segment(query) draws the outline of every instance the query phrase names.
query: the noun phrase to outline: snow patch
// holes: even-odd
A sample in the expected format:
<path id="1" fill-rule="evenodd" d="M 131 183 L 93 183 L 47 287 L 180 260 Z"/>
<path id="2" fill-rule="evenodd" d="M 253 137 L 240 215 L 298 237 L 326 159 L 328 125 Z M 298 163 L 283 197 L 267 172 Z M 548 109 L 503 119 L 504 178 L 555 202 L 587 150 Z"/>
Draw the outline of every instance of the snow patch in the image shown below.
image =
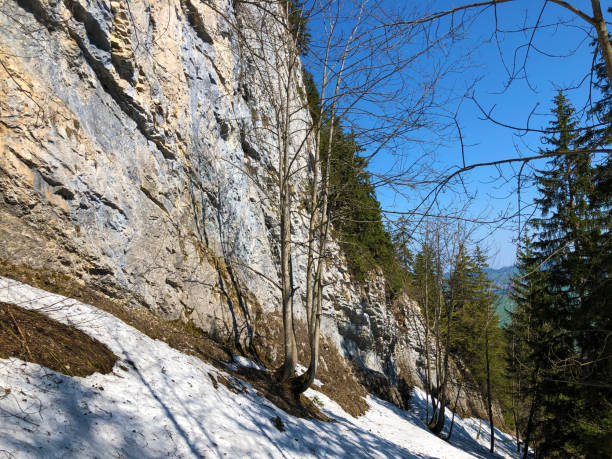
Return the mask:
<path id="1" fill-rule="evenodd" d="M 246 357 L 238 355 L 233 355 L 233 359 L 236 364 L 243 367 L 250 368 L 258 370 L 265 371 L 266 369 L 254 361 Z"/>
<path id="2" fill-rule="evenodd" d="M 165 343 L 148 337 L 111 315 L 92 306 L 0 277 L 0 300 L 41 312 L 58 321 L 72 325 L 108 346 L 119 358 L 112 372 L 106 375 L 94 374 L 84 378 L 65 376 L 41 366 L 16 359 L 0 359 L 0 451 L 15 457 L 224 457 L 381 457 L 437 457 L 442 458 L 489 457 L 487 424 L 483 421 L 481 438 L 475 442 L 478 420 L 456 418 L 452 445 L 432 435 L 422 423 L 425 395 L 416 389 L 414 398 L 415 412 L 407 412 L 371 396 L 366 397 L 370 408 L 364 416 L 355 419 L 322 393 L 309 389 L 305 395 L 315 400 L 322 410 L 335 421 L 328 422 L 295 418 L 280 410 L 245 383 L 246 390 L 236 395 L 222 385 L 214 387 L 210 375 L 233 378 L 209 364 L 171 348 Z M 511 458 L 515 452 L 511 437 L 496 431 L 500 455 Z M 237 365 L 261 368 L 256 363 L 242 357 L 234 357 Z M 272 420 L 278 416 L 282 421 L 286 431 L 279 431 Z"/>

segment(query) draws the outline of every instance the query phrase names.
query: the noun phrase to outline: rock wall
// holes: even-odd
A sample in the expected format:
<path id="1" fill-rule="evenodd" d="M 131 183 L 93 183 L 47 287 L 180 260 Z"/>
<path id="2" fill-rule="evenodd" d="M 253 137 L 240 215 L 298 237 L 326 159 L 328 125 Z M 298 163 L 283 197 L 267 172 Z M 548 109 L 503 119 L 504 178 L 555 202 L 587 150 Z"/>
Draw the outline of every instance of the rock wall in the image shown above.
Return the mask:
<path id="1" fill-rule="evenodd" d="M 109 294 L 151 309 L 169 318 L 191 320 L 213 335 L 233 339 L 238 346 L 249 346 L 263 324 L 281 308 L 277 286 L 279 217 L 276 209 L 279 148 L 278 105 L 283 96 L 273 88 L 284 78 L 301 75 L 299 67 L 287 69 L 287 36 L 251 3 L 227 0 L 129 0 L 5 0 L 0 5 L 0 260 L 66 273 Z M 384 279 L 378 273 L 362 286 L 353 284 L 337 245 L 331 244 L 336 255 L 327 272 L 322 332 L 351 361 L 385 374 L 396 383 L 400 377 L 419 386 L 419 312 L 407 298 L 399 302 L 394 315 L 385 298 Z M 296 286 L 305 278 L 305 257 L 298 243 L 306 240 L 306 222 L 298 207 L 308 181 L 310 145 L 300 150 L 309 115 L 300 105 L 301 89 L 293 85 L 290 91 L 296 114 L 292 121 L 291 153 L 296 154 L 292 232 L 297 243 L 292 267 Z M 303 317 L 300 289 L 294 302 L 298 317 Z"/>
<path id="2" fill-rule="evenodd" d="M 258 108 L 265 114 L 266 98 L 248 93 L 241 76 L 246 72 L 231 24 L 222 17 L 237 18 L 231 2 L 216 2 L 216 12 L 203 3 L 186 1 L 155 1 L 3 1 L 0 16 L 2 71 L 1 98 L 2 151 L 0 185 L 3 203 L 2 258 L 67 271 L 110 292 L 127 292 L 135 301 L 170 317 L 190 318 L 213 332 L 225 333 L 229 324 L 240 330 L 247 315 L 230 292 L 240 283 L 269 311 L 276 309 L 276 288 L 241 267 L 221 277 L 218 267 L 230 258 L 275 278 L 276 271 L 270 238 L 274 224 L 274 204 L 268 198 L 275 153 L 249 145 L 245 131 L 255 129 Z M 261 144 L 274 143 L 274 138 L 263 138 Z"/>

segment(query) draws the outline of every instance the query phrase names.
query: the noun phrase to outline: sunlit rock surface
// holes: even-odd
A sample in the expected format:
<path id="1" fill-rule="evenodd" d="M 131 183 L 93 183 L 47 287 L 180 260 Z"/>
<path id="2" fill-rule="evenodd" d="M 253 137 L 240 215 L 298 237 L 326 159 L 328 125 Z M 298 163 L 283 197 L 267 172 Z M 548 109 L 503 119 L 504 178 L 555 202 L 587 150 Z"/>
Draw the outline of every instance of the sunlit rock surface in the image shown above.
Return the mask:
<path id="1" fill-rule="evenodd" d="M 210 333 L 248 347 L 259 336 L 275 353 L 279 343 L 266 334 L 265 324 L 278 319 L 278 229 L 277 194 L 278 140 L 271 128 L 275 95 L 269 83 L 285 59 L 274 49 L 285 37 L 251 5 L 227 0 L 201 1 L 7 0 L 0 4 L 0 258 L 5 262 L 66 273 L 110 295 L 152 309 L 168 318 L 190 320 Z M 423 328 L 418 307 L 405 297 L 394 305 L 387 304 L 383 279 L 375 272 L 363 286 L 353 283 L 336 243 L 331 244 L 333 264 L 328 265 L 322 330 L 352 362 L 383 373 L 395 384 L 400 378 L 420 386 L 419 362 L 423 362 Z M 303 284 L 306 260 L 302 252 L 307 232 L 305 216 L 299 211 L 309 175 L 309 144 L 295 162 L 293 235 L 296 242 L 293 270 L 295 286 Z M 303 132 L 310 114 L 298 109 L 293 130 Z M 242 32 L 262 20 L 267 37 Z M 301 305 L 304 289 L 298 288 L 294 306 L 298 318 L 304 317 Z M 259 45 L 265 59 L 253 59 L 248 52 Z M 302 138 L 295 134 L 292 146 L 294 152 Z"/>

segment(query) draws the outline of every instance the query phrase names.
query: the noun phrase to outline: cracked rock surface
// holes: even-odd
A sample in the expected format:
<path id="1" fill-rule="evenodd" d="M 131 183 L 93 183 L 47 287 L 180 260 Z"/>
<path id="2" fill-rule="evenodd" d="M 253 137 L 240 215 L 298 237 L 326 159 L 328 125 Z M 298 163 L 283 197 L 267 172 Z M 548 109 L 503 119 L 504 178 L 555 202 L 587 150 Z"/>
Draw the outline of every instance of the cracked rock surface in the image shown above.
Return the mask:
<path id="1" fill-rule="evenodd" d="M 169 319 L 191 320 L 212 335 L 248 345 L 260 326 L 281 309 L 277 281 L 279 223 L 275 182 L 279 143 L 270 127 L 274 119 L 274 94 L 267 79 L 277 71 L 285 56 L 273 46 L 283 38 L 273 26 L 252 28 L 267 31 L 266 42 L 238 27 L 265 21 L 250 5 L 232 1 L 154 0 L 7 0 L 0 3 L 0 260 L 19 265 L 65 273 L 108 294 L 151 309 Z M 386 375 L 394 383 L 400 378 L 420 386 L 418 338 L 422 325 L 417 307 L 406 297 L 395 308 L 405 314 L 399 320 L 386 302 L 384 279 L 377 272 L 363 285 L 353 284 L 338 244 L 331 242 L 334 264 L 327 269 L 322 331 L 351 361 Z M 308 147 L 296 160 L 292 232 L 298 246 L 306 241 L 307 223 L 298 206 L 308 181 Z M 293 272 L 296 286 L 305 278 L 305 255 L 295 249 Z M 310 114 L 296 109 L 295 132 L 302 130 Z M 297 317 L 303 319 L 301 289 L 294 300 Z M 246 51 L 258 45 L 264 58 L 257 62 Z M 302 138 L 296 134 L 290 147 L 295 151 Z"/>

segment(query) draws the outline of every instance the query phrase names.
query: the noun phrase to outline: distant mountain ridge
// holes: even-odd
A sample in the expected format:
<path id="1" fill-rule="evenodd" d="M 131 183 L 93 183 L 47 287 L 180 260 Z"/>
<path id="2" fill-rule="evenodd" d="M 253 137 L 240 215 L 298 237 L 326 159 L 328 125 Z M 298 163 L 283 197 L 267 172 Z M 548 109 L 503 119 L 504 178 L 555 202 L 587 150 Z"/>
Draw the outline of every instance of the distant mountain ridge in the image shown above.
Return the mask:
<path id="1" fill-rule="evenodd" d="M 514 310 L 514 301 L 509 296 L 509 292 L 513 276 L 519 271 L 515 265 L 508 266 L 496 269 L 490 268 L 486 268 L 485 271 L 488 277 L 494 284 L 494 292 L 497 296 L 494 305 L 500 319 L 500 324 L 504 324 L 509 322 L 509 316 L 507 310 Z"/>
<path id="2" fill-rule="evenodd" d="M 506 293 L 510 286 L 512 277 L 518 272 L 516 265 L 511 265 L 504 267 L 495 269 L 491 268 L 487 268 L 484 270 L 488 277 L 495 285 L 495 290 L 498 294 L 502 292 Z"/>

